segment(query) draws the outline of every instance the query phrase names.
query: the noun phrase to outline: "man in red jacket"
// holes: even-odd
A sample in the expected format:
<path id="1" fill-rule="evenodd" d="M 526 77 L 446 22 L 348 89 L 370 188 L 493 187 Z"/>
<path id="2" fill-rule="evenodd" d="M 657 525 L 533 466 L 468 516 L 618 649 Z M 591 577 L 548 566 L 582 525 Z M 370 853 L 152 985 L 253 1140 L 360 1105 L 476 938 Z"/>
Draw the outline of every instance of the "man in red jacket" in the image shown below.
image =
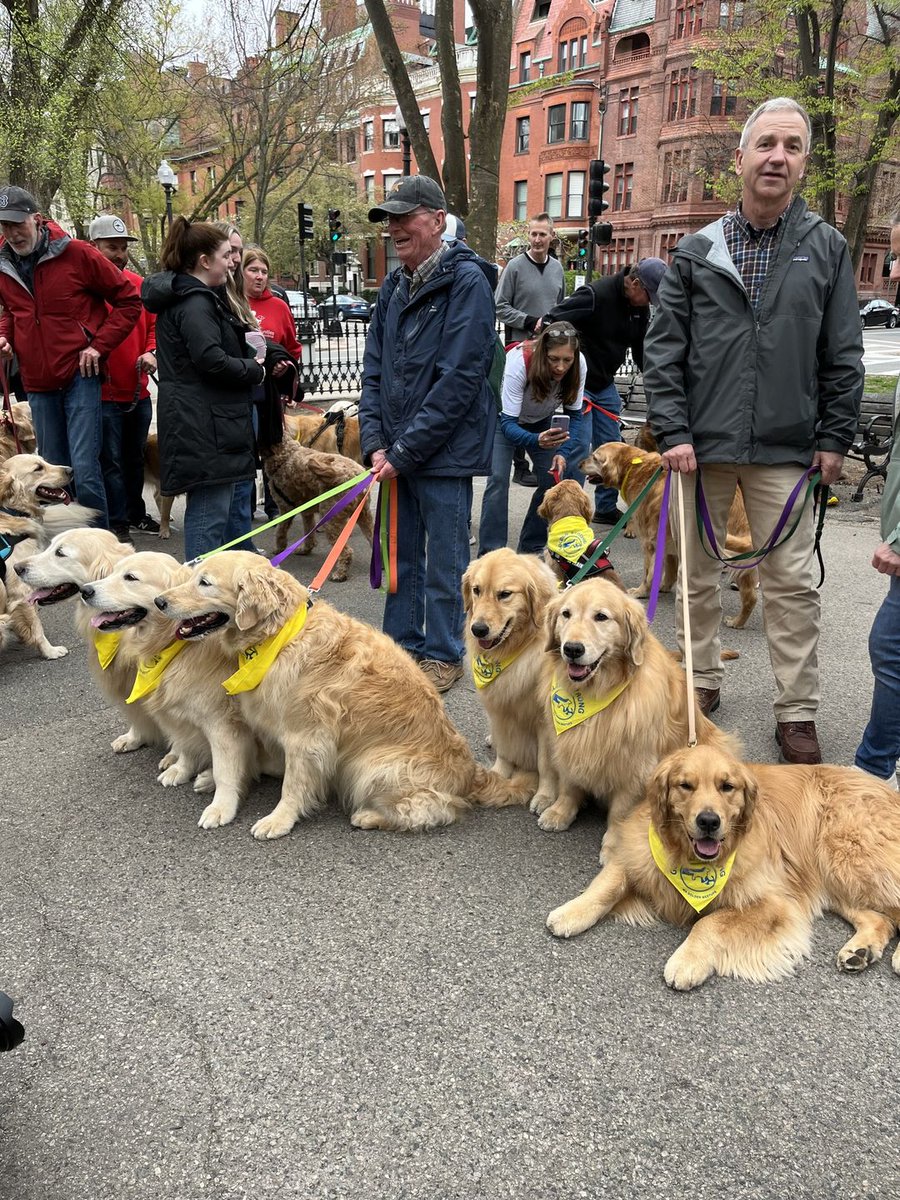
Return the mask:
<path id="1" fill-rule="evenodd" d="M 4 238 L 0 251 L 0 356 L 8 359 L 17 354 L 21 376 L 31 406 L 40 453 L 52 462 L 71 466 L 77 501 L 98 510 L 97 524 L 108 527 L 107 505 L 100 460 L 102 437 L 100 376 L 104 360 L 132 329 L 141 314 L 141 301 L 133 283 L 89 245 L 71 239 L 59 226 L 43 217 L 34 198 L 27 191 L 10 185 L 0 189 L 0 233 Z"/>
<path id="2" fill-rule="evenodd" d="M 148 373 L 156 370 L 155 316 L 142 307 L 138 322 L 127 336 L 107 357 L 107 376 L 102 385 L 103 445 L 101 459 L 111 528 L 123 542 L 129 540 L 129 527 L 148 533 L 159 533 L 159 524 L 147 513 L 143 498 L 145 445 L 152 416 L 152 404 L 147 384 Z M 98 251 L 140 290 L 143 277 L 127 269 L 129 243 L 138 241 L 118 215 L 100 215 L 90 223 L 89 238 Z"/>

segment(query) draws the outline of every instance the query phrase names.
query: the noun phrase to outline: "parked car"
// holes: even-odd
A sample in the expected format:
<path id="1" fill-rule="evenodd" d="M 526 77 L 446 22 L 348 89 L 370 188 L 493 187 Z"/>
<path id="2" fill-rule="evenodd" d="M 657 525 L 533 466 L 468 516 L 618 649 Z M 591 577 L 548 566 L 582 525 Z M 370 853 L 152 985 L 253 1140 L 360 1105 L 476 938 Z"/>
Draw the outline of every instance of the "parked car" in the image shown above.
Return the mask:
<path id="1" fill-rule="evenodd" d="M 319 316 L 324 320 L 332 320 L 337 319 L 343 321 L 359 321 L 367 324 L 370 319 L 371 311 L 370 306 L 366 301 L 354 296 L 345 294 L 338 294 L 334 296 L 328 296 L 318 306 Z"/>
<path id="2" fill-rule="evenodd" d="M 883 325 L 889 328 L 895 328 L 900 320 L 900 310 L 887 300 L 879 299 L 874 299 L 860 307 L 860 319 L 863 327 Z"/>
<path id="3" fill-rule="evenodd" d="M 318 304 L 316 298 L 300 291 L 288 290 L 286 294 L 288 304 L 295 319 L 312 318 L 317 317 Z"/>

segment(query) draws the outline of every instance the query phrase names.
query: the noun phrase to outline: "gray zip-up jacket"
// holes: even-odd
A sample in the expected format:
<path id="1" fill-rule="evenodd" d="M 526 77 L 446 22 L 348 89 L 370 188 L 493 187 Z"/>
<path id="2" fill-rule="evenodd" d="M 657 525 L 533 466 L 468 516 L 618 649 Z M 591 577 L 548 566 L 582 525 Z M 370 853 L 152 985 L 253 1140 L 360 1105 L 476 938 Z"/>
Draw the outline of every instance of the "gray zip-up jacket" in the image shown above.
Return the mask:
<path id="1" fill-rule="evenodd" d="M 659 289 L 659 309 L 645 337 L 643 377 L 651 427 L 662 450 L 690 442 L 700 463 L 809 464 L 816 450 L 845 454 L 855 436 L 864 381 L 862 336 L 853 271 L 845 238 L 796 198 L 790 209 L 755 313 L 739 273 L 728 252 L 721 219 L 679 242 Z"/>

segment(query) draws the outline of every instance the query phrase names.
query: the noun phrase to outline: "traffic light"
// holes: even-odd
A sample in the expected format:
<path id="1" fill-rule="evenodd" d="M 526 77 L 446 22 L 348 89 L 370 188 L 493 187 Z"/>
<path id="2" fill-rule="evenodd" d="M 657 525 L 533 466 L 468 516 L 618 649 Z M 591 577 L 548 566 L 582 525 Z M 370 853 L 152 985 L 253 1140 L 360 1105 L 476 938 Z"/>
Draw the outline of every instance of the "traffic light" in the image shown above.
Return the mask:
<path id="1" fill-rule="evenodd" d="M 608 222 L 599 222 L 592 227 L 591 236 L 594 245 L 599 246 L 608 246 L 612 240 L 613 226 Z"/>
<path id="2" fill-rule="evenodd" d="M 313 224 L 313 211 L 310 205 L 300 202 L 297 207 L 298 213 L 298 224 L 299 242 L 311 241 L 314 235 Z"/>
<path id="3" fill-rule="evenodd" d="M 338 243 L 343 233 L 343 227 L 340 219 L 340 210 L 331 208 L 328 212 L 329 236 L 331 243 Z"/>
<path id="4" fill-rule="evenodd" d="M 577 243 L 578 247 L 578 257 L 583 258 L 587 257 L 589 248 L 589 233 L 587 229 L 580 229 L 578 233 Z"/>
<path id="5" fill-rule="evenodd" d="M 600 217 L 609 206 L 608 202 L 604 199 L 604 195 L 609 189 L 609 184 L 605 182 L 604 176 L 609 172 L 610 167 L 603 159 L 590 160 L 589 171 L 589 216 L 594 217 Z"/>

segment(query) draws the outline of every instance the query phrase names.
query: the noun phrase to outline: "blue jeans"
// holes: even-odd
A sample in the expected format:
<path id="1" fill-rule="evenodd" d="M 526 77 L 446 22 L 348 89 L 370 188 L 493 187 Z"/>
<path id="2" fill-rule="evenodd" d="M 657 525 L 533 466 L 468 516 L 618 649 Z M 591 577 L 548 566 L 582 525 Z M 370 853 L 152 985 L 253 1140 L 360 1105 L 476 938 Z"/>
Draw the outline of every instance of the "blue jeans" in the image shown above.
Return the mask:
<path id="1" fill-rule="evenodd" d="M 99 527 L 108 527 L 108 511 L 101 462 L 102 440 L 101 385 L 99 377 L 83 377 L 77 371 L 67 386 L 48 392 L 28 392 L 28 398 L 31 408 L 39 453 L 52 464 L 70 466 L 73 471 L 73 484 L 77 502 L 99 511 L 94 523 Z"/>
<path id="2" fill-rule="evenodd" d="M 235 487 L 234 483 L 200 485 L 187 492 L 184 525 L 185 561 L 189 561 L 199 555 L 219 548 L 226 540 L 225 535 Z"/>
<path id="3" fill-rule="evenodd" d="M 620 424 L 594 408 L 582 423 L 582 445 L 577 452 L 570 455 L 566 478 L 574 479 L 583 484 L 586 476 L 576 467 L 592 450 L 607 442 L 621 440 Z M 614 383 L 603 389 L 593 392 L 585 391 L 585 400 L 594 402 L 618 416 L 622 408 L 622 400 Z M 595 490 L 595 512 L 609 512 L 616 509 L 618 494 L 616 489 L 597 486 Z"/>
<path id="4" fill-rule="evenodd" d="M 251 531 L 255 509 L 256 482 L 255 477 L 250 480 L 239 480 L 234 485 L 234 492 L 228 520 L 223 538 L 225 544 Z M 252 539 L 249 538 L 235 548 L 255 552 L 256 548 Z M 258 415 L 255 403 L 252 409 L 252 421 L 255 436 L 258 431 Z"/>
<path id="5" fill-rule="evenodd" d="M 855 765 L 879 778 L 888 779 L 895 773 L 900 752 L 900 577 L 892 576 L 888 593 L 875 618 L 869 635 L 869 652 L 875 682 L 870 718 L 856 753 Z"/>
<path id="6" fill-rule="evenodd" d="M 506 546 L 508 539 L 508 499 L 511 471 L 515 447 L 506 437 L 498 423 L 493 444 L 492 473 L 484 492 L 479 523 L 479 555 Z M 518 542 L 518 553 L 540 553 L 547 544 L 547 525 L 536 513 L 547 489 L 554 483 L 549 473 L 554 451 L 535 447 L 528 447 L 527 452 L 532 460 L 538 484 L 533 491 Z M 530 432 L 538 433 L 550 427 L 550 418 L 539 424 L 526 426 Z"/>
<path id="7" fill-rule="evenodd" d="M 149 395 L 139 399 L 135 407 L 123 414 L 122 429 L 122 472 L 124 480 L 127 519 L 130 524 L 137 525 L 147 514 L 143 497 L 144 479 L 144 456 L 147 438 L 152 416 L 152 403 Z"/>
<path id="8" fill-rule="evenodd" d="M 398 581 L 396 594 L 386 596 L 383 620 L 383 631 L 415 657 L 455 663 L 462 659 L 464 613 L 460 581 L 469 563 L 469 522 L 471 513 L 472 483 L 470 478 L 400 475 L 398 479 Z"/>

